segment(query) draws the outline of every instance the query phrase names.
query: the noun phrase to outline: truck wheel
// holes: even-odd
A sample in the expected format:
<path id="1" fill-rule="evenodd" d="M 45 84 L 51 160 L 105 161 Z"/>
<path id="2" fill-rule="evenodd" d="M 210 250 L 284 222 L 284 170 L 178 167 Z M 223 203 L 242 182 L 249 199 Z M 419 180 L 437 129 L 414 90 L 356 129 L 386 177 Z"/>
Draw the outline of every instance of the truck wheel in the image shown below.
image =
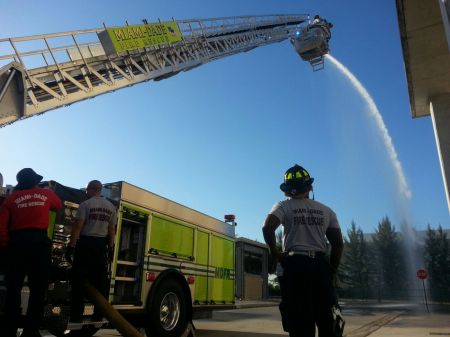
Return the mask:
<path id="1" fill-rule="evenodd" d="M 151 306 L 147 308 L 149 320 L 145 328 L 147 337 L 176 337 L 181 336 L 187 326 L 188 314 L 188 306 L 185 294 L 180 284 L 175 280 L 171 279 L 167 279 L 160 284 L 156 290 Z"/>

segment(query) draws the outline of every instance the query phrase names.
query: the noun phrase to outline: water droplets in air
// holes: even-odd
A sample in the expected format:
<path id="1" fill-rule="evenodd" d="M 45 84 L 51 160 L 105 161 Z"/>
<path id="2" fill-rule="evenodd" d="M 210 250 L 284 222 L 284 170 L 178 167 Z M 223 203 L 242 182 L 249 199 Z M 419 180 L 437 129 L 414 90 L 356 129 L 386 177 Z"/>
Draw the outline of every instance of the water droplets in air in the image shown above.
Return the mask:
<path id="1" fill-rule="evenodd" d="M 390 135 L 382 117 L 372 97 L 359 80 L 340 62 L 330 55 L 326 55 L 327 59 L 344 75 L 348 78 L 352 85 L 366 102 L 370 115 L 373 119 L 380 135 L 395 173 L 396 179 L 398 196 L 403 200 L 399 200 L 403 207 L 402 211 L 403 221 L 401 228 L 403 238 L 403 242 L 408 271 L 407 269 L 408 276 L 407 279 L 413 285 L 415 278 L 413 274 L 415 269 L 423 265 L 422 258 L 416 253 L 415 239 L 415 233 L 412 227 L 412 220 L 406 204 L 412 195 L 411 191 L 407 183 L 403 169 Z"/>
<path id="2" fill-rule="evenodd" d="M 411 198 L 412 194 L 408 185 L 394 145 L 391 137 L 380 113 L 374 101 L 369 93 L 361 83 L 346 67 L 333 57 L 330 55 L 326 55 L 327 59 L 333 63 L 338 69 L 342 73 L 348 78 L 353 86 L 364 99 L 371 115 L 374 119 L 376 126 L 382 137 L 382 139 L 397 178 L 397 186 L 399 194 L 407 199 Z"/>

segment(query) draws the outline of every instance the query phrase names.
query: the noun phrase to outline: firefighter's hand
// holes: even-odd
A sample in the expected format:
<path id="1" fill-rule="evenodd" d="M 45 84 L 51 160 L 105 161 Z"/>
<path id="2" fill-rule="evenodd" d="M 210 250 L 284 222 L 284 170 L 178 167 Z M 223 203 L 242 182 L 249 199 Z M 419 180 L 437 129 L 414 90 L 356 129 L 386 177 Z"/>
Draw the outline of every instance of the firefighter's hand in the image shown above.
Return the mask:
<path id="1" fill-rule="evenodd" d="M 331 276 L 331 280 L 333 284 L 336 288 L 339 282 L 338 271 L 336 267 L 330 265 Z"/>
<path id="2" fill-rule="evenodd" d="M 277 251 L 274 255 L 275 259 L 279 262 L 283 260 L 285 256 L 286 257 L 287 256 L 287 252 L 281 252 Z"/>
<path id="3" fill-rule="evenodd" d="M 73 257 L 74 247 L 68 246 L 67 246 L 65 254 L 65 258 L 68 263 L 72 264 L 73 262 Z"/>

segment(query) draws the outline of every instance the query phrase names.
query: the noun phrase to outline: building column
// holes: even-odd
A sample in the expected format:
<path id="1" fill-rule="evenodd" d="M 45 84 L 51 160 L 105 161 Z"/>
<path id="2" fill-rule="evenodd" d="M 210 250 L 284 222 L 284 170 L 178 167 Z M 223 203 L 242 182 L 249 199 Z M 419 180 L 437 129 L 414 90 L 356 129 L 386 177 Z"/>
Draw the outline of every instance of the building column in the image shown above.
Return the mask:
<path id="1" fill-rule="evenodd" d="M 449 189 L 450 185 L 450 94 L 445 94 L 431 97 L 430 102 L 430 110 L 436 141 L 443 179 L 449 211 L 450 211 L 450 193 Z"/>

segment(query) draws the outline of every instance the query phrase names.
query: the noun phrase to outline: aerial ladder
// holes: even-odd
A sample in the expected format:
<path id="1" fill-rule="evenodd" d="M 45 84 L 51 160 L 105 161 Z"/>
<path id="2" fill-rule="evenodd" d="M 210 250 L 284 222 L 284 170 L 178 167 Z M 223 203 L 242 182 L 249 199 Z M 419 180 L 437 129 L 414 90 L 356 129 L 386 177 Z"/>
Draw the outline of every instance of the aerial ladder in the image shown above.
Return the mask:
<path id="1" fill-rule="evenodd" d="M 307 29 L 310 25 L 309 14 L 291 15 L 243 16 L 208 19 L 175 20 L 163 22 L 149 23 L 145 20 L 139 25 L 128 25 L 121 27 L 106 27 L 32 36 L 0 39 L 0 50 L 8 50 L 0 55 L 0 116 L 0 127 L 41 113 L 126 87 L 150 80 L 159 81 L 215 60 L 242 52 L 247 52 L 255 48 L 289 39 L 303 60 L 310 62 L 314 71 L 323 68 L 323 57 L 329 51 L 328 42 L 329 38 L 316 29 Z"/>

